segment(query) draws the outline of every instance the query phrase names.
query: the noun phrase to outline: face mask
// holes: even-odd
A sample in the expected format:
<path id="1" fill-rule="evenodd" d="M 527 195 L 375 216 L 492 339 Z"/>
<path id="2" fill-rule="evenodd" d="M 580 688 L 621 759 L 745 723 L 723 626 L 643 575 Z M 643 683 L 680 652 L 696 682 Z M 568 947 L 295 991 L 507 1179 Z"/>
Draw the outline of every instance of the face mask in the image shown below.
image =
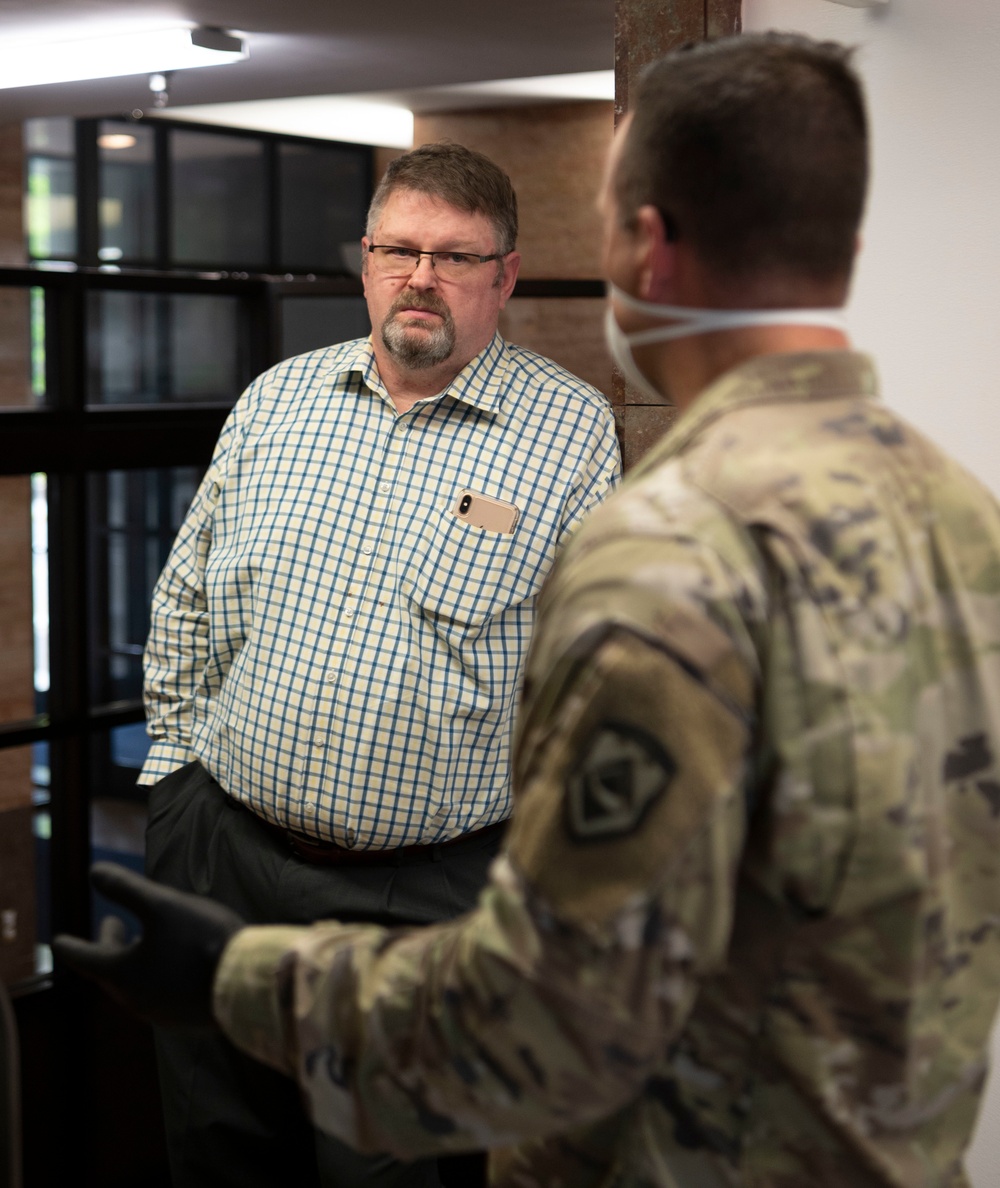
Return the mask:
<path id="1" fill-rule="evenodd" d="M 615 363 L 628 383 L 658 403 L 662 401 L 663 396 L 642 373 L 635 361 L 632 348 L 715 331 L 761 325 L 810 325 L 846 331 L 846 321 L 841 311 L 833 308 L 811 309 L 806 308 L 749 310 L 705 309 L 648 302 L 636 298 L 611 284 L 608 291 L 623 304 L 636 311 L 653 317 L 676 319 L 671 325 L 656 327 L 626 335 L 619 326 L 609 303 L 605 316 L 605 337 Z"/>

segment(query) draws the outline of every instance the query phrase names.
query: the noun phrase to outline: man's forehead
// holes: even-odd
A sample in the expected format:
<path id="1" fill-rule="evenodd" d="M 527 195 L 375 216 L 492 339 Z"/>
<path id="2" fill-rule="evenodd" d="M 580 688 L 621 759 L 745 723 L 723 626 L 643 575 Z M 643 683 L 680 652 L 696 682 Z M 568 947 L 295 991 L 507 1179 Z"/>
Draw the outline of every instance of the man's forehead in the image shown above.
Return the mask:
<path id="1" fill-rule="evenodd" d="M 429 192 L 407 188 L 401 188 L 392 191 L 387 198 L 383 207 L 380 218 L 381 224 L 388 221 L 423 220 L 429 216 L 442 221 L 463 224 L 481 221 L 488 223 L 486 217 L 479 212 L 468 211 L 455 206 L 443 197 Z"/>

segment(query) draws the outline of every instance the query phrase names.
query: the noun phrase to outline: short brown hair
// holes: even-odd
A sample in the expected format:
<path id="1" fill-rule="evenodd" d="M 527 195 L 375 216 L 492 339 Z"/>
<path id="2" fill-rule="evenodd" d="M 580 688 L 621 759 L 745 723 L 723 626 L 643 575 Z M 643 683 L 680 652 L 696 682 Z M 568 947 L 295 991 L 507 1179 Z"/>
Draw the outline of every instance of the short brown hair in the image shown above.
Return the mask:
<path id="1" fill-rule="evenodd" d="M 496 239 L 495 250 L 504 256 L 515 249 L 518 229 L 517 199 L 510 178 L 500 167 L 483 154 L 452 142 L 443 141 L 424 145 L 391 161 L 371 200 L 367 221 L 367 235 L 372 236 L 388 198 L 395 190 L 413 190 L 434 196 L 463 211 L 482 214 L 492 222 Z"/>
<path id="2" fill-rule="evenodd" d="M 703 261 L 721 277 L 739 282 L 774 276 L 824 283 L 849 280 L 867 187 L 867 122 L 861 85 L 850 65 L 850 49 L 789 34 L 736 35 L 685 47 L 652 64 L 642 76 L 613 184 L 621 216 L 627 224 L 641 205 L 656 205 L 675 234 L 691 243 Z"/>

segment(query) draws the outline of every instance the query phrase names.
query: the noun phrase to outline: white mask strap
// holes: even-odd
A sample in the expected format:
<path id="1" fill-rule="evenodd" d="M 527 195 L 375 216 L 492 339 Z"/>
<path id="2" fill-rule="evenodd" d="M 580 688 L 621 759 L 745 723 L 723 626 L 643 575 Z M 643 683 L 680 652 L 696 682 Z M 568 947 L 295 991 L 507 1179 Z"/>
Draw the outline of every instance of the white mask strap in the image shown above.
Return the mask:
<path id="1" fill-rule="evenodd" d="M 674 319 L 674 325 L 653 328 L 628 334 L 628 342 L 635 347 L 708 332 L 762 325 L 804 325 L 824 327 L 846 332 L 847 324 L 841 308 L 819 308 L 759 309 L 750 310 L 710 309 L 662 304 L 644 301 L 634 297 L 611 284 L 608 289 L 613 297 L 628 307 L 652 317 Z"/>

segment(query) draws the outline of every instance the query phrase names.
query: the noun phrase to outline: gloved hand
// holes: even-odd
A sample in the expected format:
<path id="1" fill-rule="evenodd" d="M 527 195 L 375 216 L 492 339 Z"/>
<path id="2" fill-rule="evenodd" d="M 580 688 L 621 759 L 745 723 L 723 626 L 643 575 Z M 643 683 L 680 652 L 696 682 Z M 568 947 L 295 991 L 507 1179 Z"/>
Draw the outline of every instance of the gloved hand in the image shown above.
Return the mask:
<path id="1" fill-rule="evenodd" d="M 91 881 L 98 892 L 134 913 L 144 927 L 140 938 L 126 944 L 124 924 L 117 916 L 104 918 L 96 943 L 61 933 L 51 943 L 55 959 L 101 985 L 113 998 L 144 1020 L 163 1026 L 215 1026 L 212 1010 L 212 986 L 217 965 L 228 941 L 245 923 L 235 912 L 212 900 L 159 885 L 117 864 L 102 861 L 91 868 Z"/>

